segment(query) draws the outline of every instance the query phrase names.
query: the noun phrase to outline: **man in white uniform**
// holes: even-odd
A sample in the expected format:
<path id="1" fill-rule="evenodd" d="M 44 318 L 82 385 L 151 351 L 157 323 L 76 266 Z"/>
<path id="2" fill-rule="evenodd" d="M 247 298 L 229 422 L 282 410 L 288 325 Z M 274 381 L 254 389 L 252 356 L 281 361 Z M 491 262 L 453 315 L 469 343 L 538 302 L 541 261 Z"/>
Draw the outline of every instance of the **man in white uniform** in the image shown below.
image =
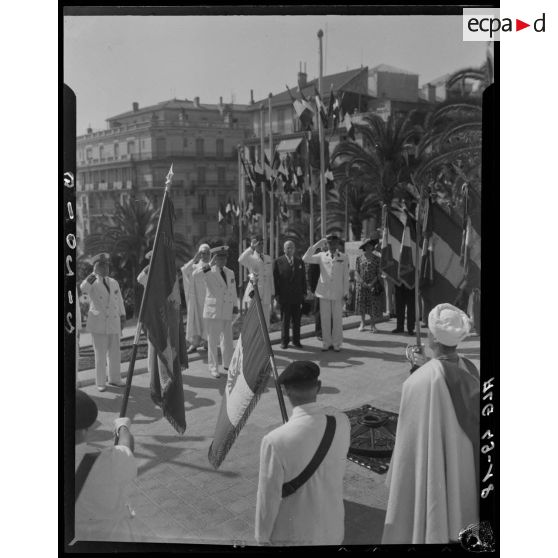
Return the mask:
<path id="1" fill-rule="evenodd" d="M 92 334 L 95 357 L 96 373 L 96 383 L 99 391 L 105 391 L 107 360 L 108 355 L 109 371 L 109 386 L 120 387 L 124 385 L 121 381 L 120 368 L 121 361 L 120 346 L 121 332 L 126 320 L 123 300 L 118 282 L 108 276 L 109 271 L 108 254 L 103 253 L 93 257 L 94 271 L 81 283 L 80 288 L 83 293 L 87 294 L 90 300 L 90 305 L 87 320 L 86 330 Z"/>
<path id="2" fill-rule="evenodd" d="M 403 384 L 395 446 L 386 483 L 389 487 L 389 498 L 382 541 L 383 544 L 445 544 L 458 541 L 460 531 L 479 521 L 478 496 L 480 382 L 479 372 L 471 362 L 456 353 L 457 346 L 470 332 L 470 321 L 467 315 L 450 304 L 440 304 L 431 311 L 428 318 L 429 330 L 429 345 L 435 357 L 428 361 L 421 355 L 415 354 L 415 364 L 422 364 Z"/>
<path id="3" fill-rule="evenodd" d="M 118 442 L 100 451 L 87 444 L 88 433 L 96 421 L 98 411 L 95 403 L 84 391 L 76 390 L 75 454 L 75 536 L 77 540 L 118 541 L 141 541 L 139 526 L 134 525 L 133 515 L 128 500 L 135 488 L 133 482 L 137 475 L 137 465 L 133 454 L 134 441 L 130 431 L 130 418 L 117 418 L 114 422 L 114 430 Z"/>
<path id="4" fill-rule="evenodd" d="M 220 377 L 218 357 L 218 349 L 219 343 L 221 348 L 222 362 L 226 376 L 233 352 L 232 315 L 238 312 L 237 304 L 237 293 L 234 272 L 225 266 L 228 255 L 228 246 L 221 246 L 211 249 L 210 253 L 212 257 L 210 263 L 205 263 L 201 272 L 206 288 L 206 293 L 203 312 L 208 338 L 208 364 L 211 375 L 216 378 Z"/>
<path id="5" fill-rule="evenodd" d="M 186 339 L 190 344 L 187 353 L 192 353 L 200 347 L 206 348 L 207 340 L 207 335 L 203 318 L 203 308 L 205 300 L 206 291 L 203 276 L 199 273 L 205 264 L 209 262 L 211 257 L 210 252 L 210 246 L 207 244 L 201 244 L 195 257 L 181 267 L 187 311 Z"/>
<path id="6" fill-rule="evenodd" d="M 320 369 L 315 363 L 308 361 L 294 361 L 285 368 L 279 379 L 293 408 L 289 421 L 263 437 L 260 453 L 260 464 L 255 523 L 255 539 L 260 544 L 283 545 L 339 545 L 343 543 L 344 531 L 343 479 L 346 467 L 346 458 L 350 442 L 350 422 L 345 414 L 333 408 L 323 407 L 315 401 L 322 383 L 318 380 Z M 307 468 L 316 455 L 318 456 L 314 467 Z"/>
<path id="7" fill-rule="evenodd" d="M 267 328 L 269 329 L 272 297 L 275 293 L 273 271 L 273 261 L 271 257 L 263 253 L 263 244 L 261 236 L 254 236 L 251 240 L 251 246 L 244 251 L 238 258 L 239 263 L 247 268 L 252 276 L 257 280 L 258 289 L 261 299 L 265 319 Z M 254 288 L 252 282 L 249 282 L 244 295 L 243 304 L 250 303 L 251 299 L 250 294 Z"/>
<path id="8" fill-rule="evenodd" d="M 336 352 L 340 351 L 343 340 L 343 304 L 349 293 L 349 258 L 338 250 L 340 238 L 334 234 L 329 234 L 326 238 L 318 241 L 315 245 L 310 247 L 302 258 L 306 264 L 320 264 L 320 276 L 314 295 L 320 299 L 319 303 L 322 334 L 322 352 L 333 348 Z M 315 252 L 322 247 L 323 252 Z"/>

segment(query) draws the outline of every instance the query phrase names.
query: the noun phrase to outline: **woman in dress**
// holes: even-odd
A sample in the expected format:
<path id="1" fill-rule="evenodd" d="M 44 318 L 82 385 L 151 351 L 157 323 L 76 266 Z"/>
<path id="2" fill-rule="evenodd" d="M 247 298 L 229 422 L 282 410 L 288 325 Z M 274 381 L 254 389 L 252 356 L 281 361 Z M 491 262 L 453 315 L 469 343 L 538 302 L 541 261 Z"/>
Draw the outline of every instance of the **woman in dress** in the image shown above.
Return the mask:
<path id="1" fill-rule="evenodd" d="M 364 253 L 356 259 L 356 265 L 355 275 L 356 283 L 356 300 L 355 313 L 360 314 L 361 320 L 359 331 L 365 331 L 365 326 L 366 314 L 370 315 L 372 334 L 377 332 L 375 325 L 376 321 L 382 317 L 382 303 L 383 287 L 380 267 L 381 259 L 380 255 L 375 249 L 378 243 L 378 239 L 368 239 L 359 247 Z"/>

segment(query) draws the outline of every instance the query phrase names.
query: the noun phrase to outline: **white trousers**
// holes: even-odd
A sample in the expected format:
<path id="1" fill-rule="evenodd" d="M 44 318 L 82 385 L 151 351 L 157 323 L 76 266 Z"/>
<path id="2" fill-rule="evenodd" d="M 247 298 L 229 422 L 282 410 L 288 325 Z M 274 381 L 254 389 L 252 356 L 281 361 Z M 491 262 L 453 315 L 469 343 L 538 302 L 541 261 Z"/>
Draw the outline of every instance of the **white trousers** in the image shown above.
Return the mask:
<path id="1" fill-rule="evenodd" d="M 109 376 L 109 381 L 117 384 L 121 383 L 121 378 L 120 367 L 121 363 L 120 340 L 120 333 L 110 334 L 104 334 L 92 333 L 93 344 L 95 356 L 96 374 L 96 384 L 100 387 L 105 386 L 107 369 L 107 358 L 108 356 Z"/>
<path id="2" fill-rule="evenodd" d="M 323 348 L 328 348 L 333 345 L 334 349 L 339 349 L 343 341 L 343 325 L 342 321 L 343 313 L 343 300 L 333 300 L 320 298 L 319 301 Z"/>
<path id="3" fill-rule="evenodd" d="M 208 338 L 208 364 L 210 372 L 219 372 L 218 351 L 219 345 L 221 349 L 223 367 L 228 369 L 233 353 L 232 320 L 212 319 L 205 318 L 206 329 Z"/>

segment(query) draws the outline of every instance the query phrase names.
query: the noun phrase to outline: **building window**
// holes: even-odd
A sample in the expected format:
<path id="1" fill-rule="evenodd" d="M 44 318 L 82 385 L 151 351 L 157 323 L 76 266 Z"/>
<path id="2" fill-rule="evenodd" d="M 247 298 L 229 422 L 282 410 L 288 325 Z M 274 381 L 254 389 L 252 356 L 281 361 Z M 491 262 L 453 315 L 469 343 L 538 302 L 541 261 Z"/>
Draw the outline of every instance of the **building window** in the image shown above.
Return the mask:
<path id="1" fill-rule="evenodd" d="M 120 144 L 116 143 L 114 145 L 114 155 L 115 159 L 118 159 L 119 157 L 119 145 Z"/>
<path id="2" fill-rule="evenodd" d="M 183 149 L 186 149 L 188 146 L 188 141 L 187 137 L 183 137 Z"/>
<path id="3" fill-rule="evenodd" d="M 205 167 L 198 167 L 197 170 L 197 181 L 198 185 L 203 185 L 205 184 L 206 176 L 206 171 Z"/>
<path id="4" fill-rule="evenodd" d="M 277 115 L 277 132 L 279 133 L 283 133 L 284 131 L 284 126 L 285 114 L 284 110 L 280 109 L 282 110 L 278 110 Z"/>
<path id="5" fill-rule="evenodd" d="M 198 222 L 198 230 L 199 236 L 203 237 L 204 236 L 207 234 L 207 224 L 205 220 Z"/>
<path id="6" fill-rule="evenodd" d="M 216 153 L 217 157 L 222 158 L 223 158 L 224 154 L 224 140 L 220 138 L 216 140 Z"/>
<path id="7" fill-rule="evenodd" d="M 134 153 L 135 146 L 135 142 L 133 141 L 128 141 L 127 144 L 127 154 L 130 155 Z"/>
<path id="8" fill-rule="evenodd" d="M 100 182 L 104 183 L 105 181 L 106 183 L 107 179 L 106 170 L 101 170 L 100 173 Z"/>
<path id="9" fill-rule="evenodd" d="M 204 194 L 199 194 L 198 197 L 198 212 L 202 214 L 206 214 L 206 195 Z"/>
<path id="10" fill-rule="evenodd" d="M 90 147 L 89 146 L 86 150 L 86 158 L 88 161 L 92 159 L 92 148 Z"/>
<path id="11" fill-rule="evenodd" d="M 104 147 L 105 146 L 101 145 L 99 147 L 99 158 L 102 162 L 104 159 Z"/>
<path id="12" fill-rule="evenodd" d="M 217 177 L 218 185 L 223 186 L 224 186 L 225 182 L 225 167 L 218 167 L 217 170 Z"/>
<path id="13" fill-rule="evenodd" d="M 199 156 L 204 156 L 204 139 L 202 138 L 197 138 L 196 141 L 196 155 Z"/>
<path id="14" fill-rule="evenodd" d="M 157 138 L 156 143 L 157 155 L 161 156 L 166 154 L 166 138 Z"/>

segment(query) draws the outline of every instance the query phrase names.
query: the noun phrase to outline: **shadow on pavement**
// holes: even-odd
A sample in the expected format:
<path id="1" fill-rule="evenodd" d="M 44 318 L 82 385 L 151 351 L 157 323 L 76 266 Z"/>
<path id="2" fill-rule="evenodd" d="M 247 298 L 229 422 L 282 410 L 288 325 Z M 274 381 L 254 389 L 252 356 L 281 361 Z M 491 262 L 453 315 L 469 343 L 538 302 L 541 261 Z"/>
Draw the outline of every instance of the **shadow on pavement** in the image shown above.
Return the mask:
<path id="1" fill-rule="evenodd" d="M 347 341 L 347 346 L 357 345 L 358 346 L 370 346 L 374 347 L 376 346 L 384 348 L 390 348 L 388 347 L 399 348 L 406 347 L 416 337 L 408 337 L 409 341 L 399 341 L 383 340 L 379 339 L 372 334 L 369 339 L 351 339 Z"/>
<path id="2" fill-rule="evenodd" d="M 348 545 L 380 544 L 384 525 L 386 511 L 379 509 L 363 505 L 352 501 L 344 500 L 345 508 L 345 534 L 343 544 Z"/>

